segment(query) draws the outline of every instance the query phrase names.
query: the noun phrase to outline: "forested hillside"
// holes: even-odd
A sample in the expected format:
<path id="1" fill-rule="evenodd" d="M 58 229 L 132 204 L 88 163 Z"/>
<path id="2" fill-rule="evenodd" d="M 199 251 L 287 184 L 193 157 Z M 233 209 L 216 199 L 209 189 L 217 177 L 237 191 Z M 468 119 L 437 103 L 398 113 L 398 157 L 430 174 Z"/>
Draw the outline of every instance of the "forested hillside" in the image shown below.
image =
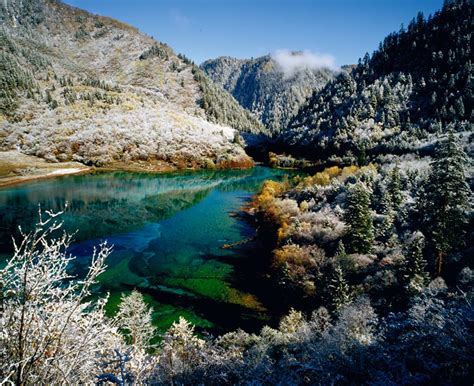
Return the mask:
<path id="1" fill-rule="evenodd" d="M 268 55 L 259 58 L 243 60 L 227 57 L 222 57 L 204 62 L 201 67 L 214 82 L 232 94 L 239 103 L 258 117 L 272 133 L 276 133 L 285 128 L 291 118 L 298 110 L 305 101 L 314 91 L 322 88 L 334 75 L 334 71 L 327 69 L 300 68 L 294 73 L 287 75 L 275 59 Z M 296 51 L 293 55 L 300 55 Z"/>
<path id="2" fill-rule="evenodd" d="M 366 153 L 372 155 L 390 153 L 433 152 L 433 142 L 450 128 L 459 133 L 464 144 L 472 143 L 473 100 L 472 79 L 472 27 L 473 9 L 472 2 L 467 1 L 447 1 L 441 10 L 426 19 L 420 12 L 406 28 L 387 36 L 373 56 L 366 55 L 351 73 L 343 72 L 322 90 L 315 92 L 292 120 L 287 131 L 283 132 L 280 138 L 283 144 L 308 157 L 323 159 L 328 156 L 346 156 L 346 161 L 353 162 L 359 157 L 364 158 Z"/>
<path id="3" fill-rule="evenodd" d="M 319 92 L 314 93 L 280 137 L 283 149 L 332 165 L 311 176 L 303 176 L 284 183 L 267 182 L 248 210 L 259 226 L 260 237 L 273 245 L 268 256 L 268 284 L 279 301 L 304 312 L 290 312 L 288 318 L 298 325 L 296 335 L 314 334 L 309 342 L 281 343 L 285 348 L 283 367 L 292 374 L 289 378 L 318 383 L 355 383 L 412 384 L 437 383 L 440 376 L 443 384 L 464 384 L 472 375 L 472 334 L 466 330 L 472 319 L 474 228 L 472 206 L 472 174 L 473 139 L 471 41 L 473 6 L 470 1 L 447 1 L 441 10 L 426 20 L 420 13 L 405 30 L 389 35 L 371 57 L 367 55 L 351 73 L 342 73 Z M 336 325 L 315 333 L 334 316 L 337 320 Z M 449 299 L 466 308 L 458 314 Z M 430 323 L 438 320 L 447 335 Z M 350 342 L 336 334 L 354 334 Z M 308 321 L 303 315 L 318 307 Z M 333 363 L 345 363 L 330 373 Z M 442 340 L 447 351 L 436 349 Z M 464 337 L 458 342 L 457 327 Z M 384 352 L 377 360 L 370 355 Z M 334 359 L 330 364 L 325 355 Z"/>
<path id="4" fill-rule="evenodd" d="M 319 172 L 264 183 L 259 193 L 245 206 L 243 216 L 256 227 L 254 259 L 259 262 L 259 284 L 282 316 L 279 322 L 264 327 L 256 334 L 238 329 L 216 337 L 195 328 L 181 316 L 164 335 L 153 328 L 153 314 L 145 297 L 130 285 L 112 316 L 104 310 L 109 299 L 99 299 L 97 289 L 112 248 L 105 242 L 93 250 L 88 271 L 83 260 L 84 277 L 73 279 L 67 269 L 76 260 L 69 252 L 73 236 L 62 232 L 61 213 L 40 212 L 35 229 L 15 240 L 14 254 L 0 268 L 0 382 L 16 384 L 97 384 L 324 385 L 471 385 L 474 378 L 474 291 L 473 134 L 472 45 L 473 5 L 471 0 L 451 0 L 427 20 L 421 13 L 406 28 L 388 36 L 372 56 L 366 55 L 351 72 L 342 72 L 309 98 L 278 137 L 283 150 L 321 162 Z M 156 158 L 171 162 L 237 166 L 248 162 L 235 131 L 219 124 L 231 124 L 244 130 L 262 132 L 262 128 L 199 69 L 167 47 L 115 21 L 93 16 L 50 0 L 17 0 L 0 5 L 3 26 L 0 65 L 1 147 L 13 147 L 57 161 L 70 158 L 86 162 L 102 162 L 110 157 L 127 160 Z M 284 126 L 291 110 L 300 104 L 303 89 L 273 78 L 259 82 L 271 60 L 264 58 L 244 63 L 227 58 L 203 66 L 221 86 L 242 92 L 240 103 L 256 113 L 274 131 Z M 280 87 L 287 101 L 279 100 L 270 87 Z M 204 251 L 202 258 L 215 258 Z"/>
<path id="5" fill-rule="evenodd" d="M 170 47 L 143 34 L 133 27 L 109 18 L 94 15 L 54 0 L 13 0 L 0 3 L 0 148 L 4 150 L 14 149 L 55 162 L 73 160 L 98 166 L 111 163 L 148 162 L 162 163 L 182 167 L 224 167 L 250 164 L 250 159 L 245 155 L 235 130 L 258 132 L 263 130 L 261 123 L 238 105 L 232 96 L 217 87 L 192 63 L 182 55 L 176 55 Z"/>

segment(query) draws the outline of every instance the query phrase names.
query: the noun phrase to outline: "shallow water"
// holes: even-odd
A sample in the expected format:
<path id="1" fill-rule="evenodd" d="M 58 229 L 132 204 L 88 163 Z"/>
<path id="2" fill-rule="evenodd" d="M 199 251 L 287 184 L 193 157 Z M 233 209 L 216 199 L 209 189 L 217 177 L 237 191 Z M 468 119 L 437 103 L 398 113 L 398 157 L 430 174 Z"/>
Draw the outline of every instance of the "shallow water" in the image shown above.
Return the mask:
<path id="1" fill-rule="evenodd" d="M 156 175 L 116 172 L 64 177 L 34 182 L 0 190 L 0 254 L 8 256 L 12 249 L 10 235 L 18 235 L 17 228 L 20 224 L 26 230 L 37 220 L 38 207 L 59 211 L 68 201 L 68 208 L 63 217 L 65 229 L 70 232 L 77 230 L 76 241 L 69 250 L 78 258 L 72 270 L 79 275 L 85 272 L 94 246 L 105 240 L 114 245 L 114 251 L 108 260 L 108 269 L 100 278 L 96 296 L 110 293 L 107 311 L 113 313 L 122 294 L 135 288 L 145 294 L 147 302 L 154 308 L 153 320 L 162 331 L 182 314 L 199 328 L 219 332 L 241 327 L 252 330 L 258 328 L 273 316 L 259 296 L 259 285 L 255 270 L 259 256 L 255 256 L 250 245 L 228 249 L 222 247 L 254 236 L 255 230 L 245 222 L 232 214 L 238 211 L 261 186 L 265 179 L 280 180 L 291 172 L 260 167 L 248 170 L 208 171 Z"/>

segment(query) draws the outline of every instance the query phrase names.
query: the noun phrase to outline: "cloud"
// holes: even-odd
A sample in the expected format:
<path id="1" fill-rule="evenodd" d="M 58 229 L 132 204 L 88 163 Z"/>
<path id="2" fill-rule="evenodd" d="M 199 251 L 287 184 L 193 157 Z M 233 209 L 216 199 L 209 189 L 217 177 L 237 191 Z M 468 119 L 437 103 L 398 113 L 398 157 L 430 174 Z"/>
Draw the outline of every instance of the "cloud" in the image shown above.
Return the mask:
<path id="1" fill-rule="evenodd" d="M 170 12 L 170 16 L 171 18 L 177 26 L 183 28 L 187 27 L 190 23 L 190 19 L 186 16 L 178 9 L 171 9 Z"/>
<path id="2" fill-rule="evenodd" d="M 306 69 L 310 69 L 314 70 L 318 69 L 327 68 L 333 70 L 338 70 L 338 68 L 335 64 L 335 58 L 329 54 L 321 54 L 313 53 L 308 50 L 294 52 L 284 49 L 280 49 L 271 54 L 272 59 L 276 62 L 286 77 L 290 77 L 294 75 L 299 71 Z"/>

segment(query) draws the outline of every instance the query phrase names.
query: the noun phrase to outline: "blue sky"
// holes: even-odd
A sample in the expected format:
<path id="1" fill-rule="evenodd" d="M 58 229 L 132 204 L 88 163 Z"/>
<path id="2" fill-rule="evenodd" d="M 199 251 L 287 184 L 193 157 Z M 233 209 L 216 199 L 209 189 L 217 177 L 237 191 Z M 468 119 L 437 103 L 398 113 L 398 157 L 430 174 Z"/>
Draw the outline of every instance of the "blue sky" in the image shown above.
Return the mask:
<path id="1" fill-rule="evenodd" d="M 65 0 L 70 4 L 101 15 L 113 17 L 138 27 L 141 31 L 168 44 L 177 52 L 184 53 L 198 64 L 206 59 L 226 55 L 241 58 L 256 57 L 280 50 L 308 50 L 314 53 L 332 55 L 337 65 L 355 63 L 366 52 L 371 52 L 377 48 L 379 43 L 388 33 L 398 30 L 403 22 L 406 26 L 419 10 L 427 16 L 442 7 L 442 0 Z"/>

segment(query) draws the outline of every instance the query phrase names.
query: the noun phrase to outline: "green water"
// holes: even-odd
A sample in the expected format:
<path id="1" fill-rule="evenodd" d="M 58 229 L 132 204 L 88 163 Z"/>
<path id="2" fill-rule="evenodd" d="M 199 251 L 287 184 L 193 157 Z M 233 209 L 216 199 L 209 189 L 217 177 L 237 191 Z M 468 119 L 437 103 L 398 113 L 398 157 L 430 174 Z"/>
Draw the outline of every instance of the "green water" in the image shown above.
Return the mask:
<path id="1" fill-rule="evenodd" d="M 271 312 L 259 296 L 259 279 L 255 272 L 259 257 L 251 244 L 224 250 L 223 245 L 253 238 L 255 231 L 251 226 L 234 215 L 259 188 L 265 179 L 280 180 L 290 172 L 260 167 L 248 170 L 209 171 L 156 175 L 118 172 L 64 177 L 25 184 L 0 190 L 0 254 L 7 256 L 12 252 L 11 235 L 17 236 L 17 226 L 27 229 L 36 222 L 39 204 L 43 209 L 60 210 L 68 203 L 68 208 L 63 217 L 65 229 L 70 232 L 77 231 L 76 241 L 70 249 L 73 254 L 78 257 L 72 270 L 79 275 L 85 272 L 94 246 L 105 240 L 114 245 L 114 251 L 108 260 L 108 269 L 100 278 L 96 296 L 111 293 L 107 309 L 110 314 L 114 312 L 122 294 L 138 288 L 145 296 L 147 301 L 154 309 L 153 320 L 162 331 L 182 314 L 199 328 L 219 332 L 241 327 L 249 329 L 257 328 L 271 318 Z"/>

